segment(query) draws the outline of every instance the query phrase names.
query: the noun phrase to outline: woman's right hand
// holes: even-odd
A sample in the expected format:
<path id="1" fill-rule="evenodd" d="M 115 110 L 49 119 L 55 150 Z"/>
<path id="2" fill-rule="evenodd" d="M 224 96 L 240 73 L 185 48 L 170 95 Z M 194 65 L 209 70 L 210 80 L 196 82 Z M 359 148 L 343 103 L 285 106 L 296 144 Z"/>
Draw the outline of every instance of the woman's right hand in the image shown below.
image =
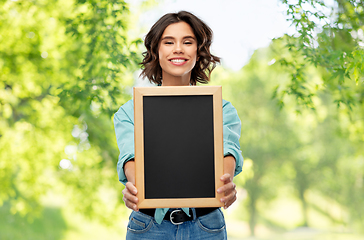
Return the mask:
<path id="1" fill-rule="evenodd" d="M 132 182 L 127 182 L 123 191 L 122 190 L 123 196 L 124 194 L 123 200 L 128 208 L 131 209 L 135 211 L 139 211 L 138 206 L 137 208 L 138 199 L 136 196 L 137 192 L 137 188 L 135 186 Z"/>
<path id="2" fill-rule="evenodd" d="M 135 211 L 139 211 L 138 206 L 137 208 L 138 199 L 136 196 L 137 192 L 137 188 L 135 186 L 135 163 L 133 158 L 132 160 L 128 161 L 124 166 L 124 171 L 126 176 L 128 180 L 123 191 L 122 190 L 123 196 L 124 194 L 123 200 L 125 203 L 126 207 Z"/>

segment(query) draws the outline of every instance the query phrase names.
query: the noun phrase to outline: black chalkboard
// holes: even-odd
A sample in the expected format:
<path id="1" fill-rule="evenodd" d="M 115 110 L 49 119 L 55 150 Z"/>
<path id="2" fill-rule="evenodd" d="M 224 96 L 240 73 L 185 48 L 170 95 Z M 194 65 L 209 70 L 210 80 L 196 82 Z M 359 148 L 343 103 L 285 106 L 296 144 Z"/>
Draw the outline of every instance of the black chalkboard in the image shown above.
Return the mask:
<path id="1" fill-rule="evenodd" d="M 145 190 L 145 199 L 162 198 L 202 198 L 215 196 L 214 167 L 214 143 L 213 114 L 213 96 L 201 96 L 147 96 L 143 97 L 144 142 Z"/>
<path id="2" fill-rule="evenodd" d="M 136 185 L 138 190 L 139 208 L 172 207 L 217 207 L 222 205 L 219 200 L 221 195 L 216 193 L 217 188 L 223 184 L 219 179 L 223 172 L 222 129 L 222 110 L 221 87 L 166 87 L 134 88 L 134 105 L 135 145 Z"/>

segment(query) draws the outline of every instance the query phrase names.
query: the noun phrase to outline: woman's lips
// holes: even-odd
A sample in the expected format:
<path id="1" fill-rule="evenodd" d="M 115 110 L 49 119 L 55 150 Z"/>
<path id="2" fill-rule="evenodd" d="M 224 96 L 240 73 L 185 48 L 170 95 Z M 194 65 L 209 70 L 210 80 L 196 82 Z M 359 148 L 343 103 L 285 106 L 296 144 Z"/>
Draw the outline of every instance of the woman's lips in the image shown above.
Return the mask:
<path id="1" fill-rule="evenodd" d="M 174 58 L 169 60 L 173 65 L 179 66 L 184 65 L 187 61 L 187 59 L 178 58 Z"/>

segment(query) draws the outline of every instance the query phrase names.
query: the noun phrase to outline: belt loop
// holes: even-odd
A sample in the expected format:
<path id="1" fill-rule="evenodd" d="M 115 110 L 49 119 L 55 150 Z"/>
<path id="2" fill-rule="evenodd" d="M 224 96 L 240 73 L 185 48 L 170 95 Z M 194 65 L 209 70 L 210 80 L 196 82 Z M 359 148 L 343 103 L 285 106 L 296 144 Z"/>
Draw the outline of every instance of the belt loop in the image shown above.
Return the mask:
<path id="1" fill-rule="evenodd" d="M 195 219 L 196 221 L 197 216 L 196 218 L 196 212 L 195 208 L 191 208 L 192 212 L 193 217 L 192 215 L 194 221 Z"/>

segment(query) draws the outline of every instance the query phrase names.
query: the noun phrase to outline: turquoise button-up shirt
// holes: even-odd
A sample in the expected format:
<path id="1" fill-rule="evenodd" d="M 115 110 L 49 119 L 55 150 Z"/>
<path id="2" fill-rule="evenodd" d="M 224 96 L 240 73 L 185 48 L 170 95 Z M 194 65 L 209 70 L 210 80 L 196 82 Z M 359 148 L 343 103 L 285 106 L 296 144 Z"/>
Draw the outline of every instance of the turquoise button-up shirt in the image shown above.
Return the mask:
<path id="1" fill-rule="evenodd" d="M 114 124 L 117 142 L 120 152 L 117 165 L 117 170 L 119 178 L 119 181 L 125 185 L 128 182 L 124 172 L 124 164 L 128 161 L 134 158 L 135 151 L 134 150 L 134 110 L 133 101 L 130 100 L 122 106 L 121 106 L 114 116 Z M 239 140 L 241 131 L 241 122 L 235 109 L 230 102 L 223 100 L 223 136 L 224 156 L 231 155 L 235 157 L 236 163 L 234 177 L 242 171 L 243 159 L 240 148 Z M 155 212 L 155 221 L 160 224 L 168 210 L 168 208 L 158 208 Z M 185 213 L 189 215 L 189 208 L 181 208 Z"/>

